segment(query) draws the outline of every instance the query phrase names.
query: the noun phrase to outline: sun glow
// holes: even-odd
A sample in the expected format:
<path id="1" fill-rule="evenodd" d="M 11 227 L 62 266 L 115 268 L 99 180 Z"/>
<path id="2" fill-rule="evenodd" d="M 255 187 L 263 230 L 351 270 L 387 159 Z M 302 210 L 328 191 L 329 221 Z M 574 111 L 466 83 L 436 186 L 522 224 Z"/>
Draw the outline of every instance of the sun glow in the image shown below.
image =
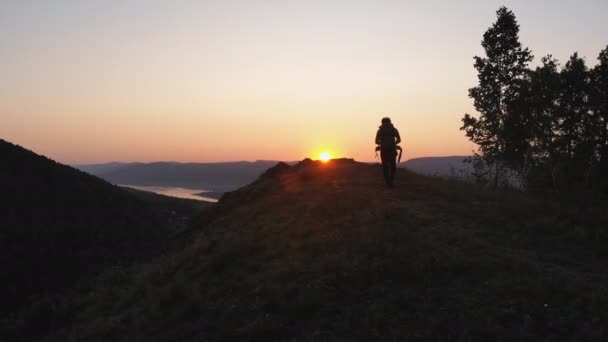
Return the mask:
<path id="1" fill-rule="evenodd" d="M 328 152 L 322 152 L 321 154 L 320 152 L 319 159 L 323 162 L 328 162 L 332 157 L 330 153 Z"/>

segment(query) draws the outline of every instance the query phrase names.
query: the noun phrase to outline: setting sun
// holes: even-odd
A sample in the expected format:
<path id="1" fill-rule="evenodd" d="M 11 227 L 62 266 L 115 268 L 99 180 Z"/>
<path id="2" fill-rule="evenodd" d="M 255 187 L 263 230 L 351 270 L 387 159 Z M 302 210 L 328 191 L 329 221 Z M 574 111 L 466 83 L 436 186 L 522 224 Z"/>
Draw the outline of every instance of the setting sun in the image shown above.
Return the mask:
<path id="1" fill-rule="evenodd" d="M 332 157 L 330 153 L 328 152 L 323 152 L 319 155 L 319 159 L 324 162 L 328 162 L 331 158 Z"/>

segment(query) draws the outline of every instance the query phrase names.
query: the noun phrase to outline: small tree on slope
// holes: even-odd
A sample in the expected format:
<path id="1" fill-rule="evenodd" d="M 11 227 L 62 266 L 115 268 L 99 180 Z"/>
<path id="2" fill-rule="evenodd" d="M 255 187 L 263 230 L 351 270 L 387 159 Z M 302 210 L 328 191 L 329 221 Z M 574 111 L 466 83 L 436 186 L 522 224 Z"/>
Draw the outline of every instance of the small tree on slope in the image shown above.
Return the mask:
<path id="1" fill-rule="evenodd" d="M 479 85 L 469 90 L 469 96 L 474 99 L 475 108 L 480 114 L 478 119 L 466 113 L 462 120 L 463 124 L 461 129 L 465 131 L 468 138 L 479 146 L 476 156 L 482 159 L 488 167 L 490 173 L 493 177 L 494 186 L 498 185 L 506 168 L 518 170 L 522 168 L 527 153 L 529 149 L 527 144 L 530 127 L 526 115 L 527 111 L 521 111 L 521 94 L 529 71 L 527 65 L 534 58 L 528 48 L 523 48 L 519 40 L 519 26 L 513 12 L 502 6 L 497 12 L 497 21 L 485 33 L 481 42 L 487 57 L 475 57 L 475 67 L 478 72 Z"/>

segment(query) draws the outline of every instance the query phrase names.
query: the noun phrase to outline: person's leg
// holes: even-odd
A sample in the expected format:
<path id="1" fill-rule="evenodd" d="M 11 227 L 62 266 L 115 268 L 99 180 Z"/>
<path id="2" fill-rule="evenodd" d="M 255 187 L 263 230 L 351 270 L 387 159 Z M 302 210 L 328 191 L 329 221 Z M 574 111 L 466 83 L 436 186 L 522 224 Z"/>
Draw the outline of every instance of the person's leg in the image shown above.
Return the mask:
<path id="1" fill-rule="evenodd" d="M 387 186 L 391 185 L 390 184 L 390 166 L 389 161 L 390 163 L 390 158 L 386 152 L 385 151 L 381 151 L 381 156 L 383 173 L 384 179 Z"/>
<path id="2" fill-rule="evenodd" d="M 394 150 L 389 149 L 383 150 L 381 154 L 383 163 L 383 169 L 385 176 L 385 181 L 388 187 L 392 187 L 393 185 L 394 176 L 396 171 L 396 155 Z"/>
<path id="3" fill-rule="evenodd" d="M 397 155 L 395 152 L 392 158 L 390 158 L 390 164 L 391 174 L 390 181 L 391 185 L 393 185 L 396 172 L 396 167 L 397 167 L 396 163 L 396 159 Z"/>

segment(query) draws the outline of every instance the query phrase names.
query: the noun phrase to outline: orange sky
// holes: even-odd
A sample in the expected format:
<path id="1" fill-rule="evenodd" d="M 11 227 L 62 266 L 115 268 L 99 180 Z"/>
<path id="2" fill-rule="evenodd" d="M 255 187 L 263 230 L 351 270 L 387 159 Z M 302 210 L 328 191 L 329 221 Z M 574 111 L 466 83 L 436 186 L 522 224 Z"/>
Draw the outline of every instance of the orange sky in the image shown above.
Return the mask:
<path id="1" fill-rule="evenodd" d="M 576 49 L 593 65 L 598 52 L 607 44 L 608 21 L 601 16 L 608 8 L 604 1 L 589 1 L 571 8 L 551 2 L 505 1 L 477 1 L 461 3 L 390 1 L 310 1 L 297 4 L 277 1 L 209 2 L 110 1 L 96 4 L 73 1 L 37 2 L 10 1 L 0 13 L 0 75 L 0 137 L 65 163 L 88 163 L 114 161 L 169 161 L 298 160 L 327 150 L 337 157 L 351 157 L 363 161 L 373 161 L 373 139 L 382 115 L 390 116 L 403 136 L 406 159 L 421 156 L 468 155 L 474 147 L 459 130 L 462 115 L 474 111 L 466 90 L 477 83 L 472 57 L 481 53 L 480 42 L 483 32 L 494 22 L 496 9 L 503 3 L 513 9 L 522 26 L 521 39 L 539 57 L 550 52 L 563 61 Z"/>

